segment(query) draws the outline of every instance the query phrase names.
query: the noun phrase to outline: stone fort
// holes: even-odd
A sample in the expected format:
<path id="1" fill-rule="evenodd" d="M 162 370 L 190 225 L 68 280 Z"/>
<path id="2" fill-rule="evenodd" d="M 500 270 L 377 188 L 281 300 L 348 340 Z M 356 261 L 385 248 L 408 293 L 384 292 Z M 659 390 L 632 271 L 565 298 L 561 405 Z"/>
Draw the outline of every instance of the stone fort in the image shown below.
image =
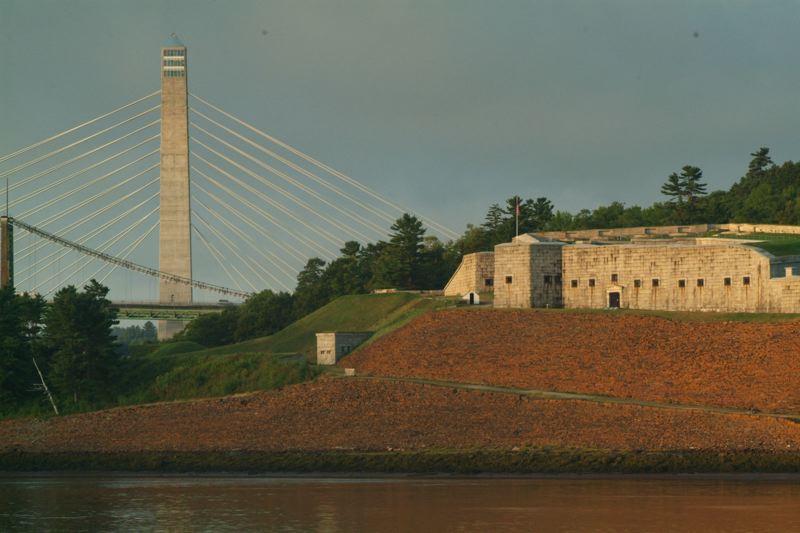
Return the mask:
<path id="1" fill-rule="evenodd" d="M 649 228 L 630 228 L 542 234 L 523 234 L 495 247 L 494 252 L 482 252 L 466 255 L 443 291 L 446 296 L 464 295 L 470 292 L 494 292 L 494 307 L 503 308 L 555 307 L 578 308 L 617 308 L 692 311 L 800 313 L 800 256 L 776 257 L 752 245 L 754 241 L 719 238 L 691 237 L 709 230 L 772 233 L 800 233 L 800 227 L 732 224 Z M 597 242 L 590 239 L 622 239 L 630 240 Z M 577 239 L 576 243 L 568 243 L 558 239 Z"/>

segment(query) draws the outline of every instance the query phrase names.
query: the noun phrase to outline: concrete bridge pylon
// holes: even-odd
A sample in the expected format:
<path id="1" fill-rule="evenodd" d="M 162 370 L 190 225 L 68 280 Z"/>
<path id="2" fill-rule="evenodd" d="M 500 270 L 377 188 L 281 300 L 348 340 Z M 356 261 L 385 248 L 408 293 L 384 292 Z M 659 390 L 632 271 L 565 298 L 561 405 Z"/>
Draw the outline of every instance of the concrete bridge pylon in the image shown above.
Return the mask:
<path id="1" fill-rule="evenodd" d="M 189 163 L 187 58 L 187 49 L 174 34 L 161 50 L 161 126 L 160 151 L 159 270 L 192 279 L 192 263 Z M 162 279 L 159 286 L 159 299 L 161 304 L 187 305 L 193 302 L 192 286 Z M 164 320 L 158 323 L 159 338 L 169 338 L 183 329 L 185 323 L 180 321 Z"/>

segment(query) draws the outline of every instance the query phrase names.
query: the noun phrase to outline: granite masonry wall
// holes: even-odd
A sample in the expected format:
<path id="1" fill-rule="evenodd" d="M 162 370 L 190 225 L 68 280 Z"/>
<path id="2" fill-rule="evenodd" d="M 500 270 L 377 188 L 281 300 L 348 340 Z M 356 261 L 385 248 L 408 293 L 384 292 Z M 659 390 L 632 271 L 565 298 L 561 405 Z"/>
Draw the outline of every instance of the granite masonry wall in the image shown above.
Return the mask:
<path id="1" fill-rule="evenodd" d="M 719 244 L 665 244 L 587 245 L 571 245 L 563 247 L 564 306 L 572 308 L 602 308 L 611 306 L 611 293 L 619 293 L 619 306 L 623 308 L 698 311 L 763 312 L 800 312 L 800 277 L 791 275 L 795 272 L 790 265 L 790 276 L 772 277 L 771 255 L 746 246 Z"/>
<path id="2" fill-rule="evenodd" d="M 468 254 L 464 256 L 460 265 L 445 287 L 444 292 L 444 296 L 461 296 L 471 292 L 493 291 L 494 275 L 494 252 L 478 252 L 476 253 Z"/>
<path id="3" fill-rule="evenodd" d="M 372 335 L 372 332 L 322 332 L 316 334 L 317 344 L 317 364 L 322 365 L 333 365 L 367 339 Z"/>
<path id="4" fill-rule="evenodd" d="M 562 243 L 549 242 L 533 243 L 516 241 L 514 242 L 497 245 L 494 252 L 495 274 L 494 306 L 502 308 L 558 307 L 562 305 L 561 287 L 562 279 Z"/>

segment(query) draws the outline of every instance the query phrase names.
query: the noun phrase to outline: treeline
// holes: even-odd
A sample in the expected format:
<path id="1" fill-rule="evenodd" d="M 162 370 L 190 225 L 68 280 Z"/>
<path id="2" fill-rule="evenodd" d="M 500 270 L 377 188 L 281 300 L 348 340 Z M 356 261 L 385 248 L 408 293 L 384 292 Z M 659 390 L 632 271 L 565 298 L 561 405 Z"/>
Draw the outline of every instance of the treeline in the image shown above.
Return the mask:
<path id="1" fill-rule="evenodd" d="M 93 405 L 108 399 L 110 387 L 119 368 L 120 357 L 115 348 L 112 326 L 117 323 L 115 310 L 107 298 L 108 289 L 93 280 L 80 291 L 71 285 L 58 291 L 49 306 L 40 296 L 17 294 L 11 286 L 0 289 L 0 412 L 13 412 L 25 405 L 40 405 L 45 398 L 69 410 L 84 405 Z"/>
<path id="2" fill-rule="evenodd" d="M 405 214 L 392 225 L 389 240 L 363 245 L 354 241 L 346 242 L 337 259 L 327 262 L 319 258 L 311 258 L 298 275 L 296 288 L 293 293 L 265 290 L 251 297 L 242 306 L 226 308 L 222 313 L 203 315 L 192 321 L 176 339 L 193 341 L 206 346 L 217 346 L 273 334 L 340 296 L 367 293 L 376 289 L 392 288 L 405 289 L 427 289 L 443 287 L 458 264 L 461 255 L 452 242 L 445 244 L 434 236 L 428 236 L 422 222 L 414 216 Z"/>
<path id="3" fill-rule="evenodd" d="M 647 207 L 627 206 L 617 201 L 592 209 L 584 209 L 576 213 L 554 209 L 552 203 L 545 197 L 519 201 L 520 217 L 520 232 L 553 231 L 623 227 L 675 225 L 698 223 L 714 223 L 743 222 L 800 225 L 800 163 L 788 161 L 776 166 L 769 154 L 769 148 L 762 147 L 752 153 L 746 173 L 727 190 L 708 192 L 701 168 L 689 165 L 667 177 L 659 192 L 667 198 Z M 490 207 L 482 225 L 470 226 L 454 246 L 462 253 L 490 250 L 497 244 L 510 241 L 514 234 L 515 209 L 518 199 L 511 198 L 502 206 L 495 204 Z"/>

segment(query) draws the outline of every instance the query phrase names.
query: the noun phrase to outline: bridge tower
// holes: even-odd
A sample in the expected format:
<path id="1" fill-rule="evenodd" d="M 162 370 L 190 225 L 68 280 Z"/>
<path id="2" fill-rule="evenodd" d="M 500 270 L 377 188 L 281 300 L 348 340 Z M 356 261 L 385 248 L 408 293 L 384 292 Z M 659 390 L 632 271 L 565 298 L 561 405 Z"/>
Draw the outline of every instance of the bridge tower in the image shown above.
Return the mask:
<path id="1" fill-rule="evenodd" d="M 13 225 L 11 224 L 8 216 L 0 216 L 0 287 L 5 287 L 14 283 L 13 274 Z"/>
<path id="2" fill-rule="evenodd" d="M 160 191 L 159 270 L 188 278 L 192 278 L 188 124 L 187 49 L 173 33 L 161 52 L 161 127 L 160 150 Z M 159 299 L 162 304 L 186 305 L 192 303 L 192 286 L 184 284 L 160 280 Z M 183 329 L 185 322 L 167 320 L 159 322 L 159 338 L 169 338 Z"/>

